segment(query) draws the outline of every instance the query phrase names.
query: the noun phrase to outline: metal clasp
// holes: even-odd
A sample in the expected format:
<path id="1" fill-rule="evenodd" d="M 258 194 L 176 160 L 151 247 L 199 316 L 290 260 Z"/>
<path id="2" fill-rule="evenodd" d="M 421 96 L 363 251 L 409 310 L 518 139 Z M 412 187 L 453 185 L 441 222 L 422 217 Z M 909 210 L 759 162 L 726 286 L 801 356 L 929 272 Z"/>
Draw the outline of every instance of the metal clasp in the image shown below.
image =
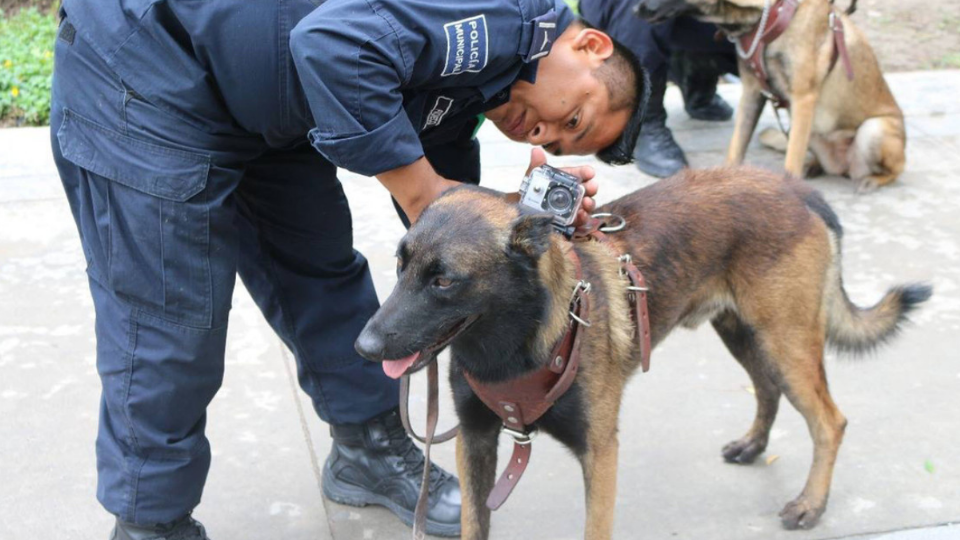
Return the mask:
<path id="1" fill-rule="evenodd" d="M 619 269 L 619 273 L 620 277 L 629 277 L 626 267 L 632 263 L 632 259 L 631 255 L 627 254 L 622 255 L 617 258 L 621 265 Z M 630 291 L 645 292 L 649 290 L 649 288 L 632 285 L 628 285 L 626 290 Z"/>
<path id="2" fill-rule="evenodd" d="M 622 231 L 626 226 L 627 223 L 624 217 L 610 213 L 597 213 L 590 216 L 595 219 L 608 218 L 614 218 L 620 221 L 615 225 L 609 225 L 598 229 L 600 232 L 607 233 Z"/>
<path id="3" fill-rule="evenodd" d="M 574 306 L 574 302 L 577 301 L 580 294 L 589 294 L 591 287 L 590 283 L 584 280 L 580 280 L 575 287 L 569 303 L 570 306 Z M 581 318 L 573 312 L 573 308 L 568 311 L 569 316 L 585 327 L 590 327 L 591 323 L 588 321 Z"/>
<path id="4" fill-rule="evenodd" d="M 538 433 L 538 428 L 533 427 L 527 432 L 518 431 L 508 427 L 504 424 L 502 427 L 502 431 L 506 433 L 512 437 L 517 445 L 530 445 Z"/>

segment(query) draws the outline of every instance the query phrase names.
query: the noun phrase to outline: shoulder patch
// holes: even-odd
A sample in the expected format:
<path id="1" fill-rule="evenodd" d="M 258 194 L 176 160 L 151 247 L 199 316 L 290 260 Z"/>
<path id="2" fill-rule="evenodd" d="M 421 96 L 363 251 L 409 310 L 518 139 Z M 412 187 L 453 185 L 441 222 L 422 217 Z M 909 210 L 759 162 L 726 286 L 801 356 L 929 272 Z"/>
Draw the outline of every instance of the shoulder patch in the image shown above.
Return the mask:
<path id="1" fill-rule="evenodd" d="M 485 16 L 481 14 L 476 16 L 444 24 L 447 46 L 445 65 L 441 76 L 447 76 L 456 75 L 468 72 L 478 73 L 487 65 L 488 57 L 488 33 Z"/>
<path id="2" fill-rule="evenodd" d="M 429 112 L 423 129 L 438 126 L 442 121 L 444 117 L 449 111 L 454 101 L 453 99 L 442 95 L 437 97 L 436 101 L 431 111 Z"/>

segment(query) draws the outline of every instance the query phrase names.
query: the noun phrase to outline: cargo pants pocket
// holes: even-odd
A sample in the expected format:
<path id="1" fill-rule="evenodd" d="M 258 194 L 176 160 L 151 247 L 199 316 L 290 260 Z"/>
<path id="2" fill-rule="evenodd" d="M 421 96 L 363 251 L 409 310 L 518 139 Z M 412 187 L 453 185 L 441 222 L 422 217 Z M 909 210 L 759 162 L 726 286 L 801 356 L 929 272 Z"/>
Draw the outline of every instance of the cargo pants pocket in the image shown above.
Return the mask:
<path id="1" fill-rule="evenodd" d="M 80 227 L 85 246 L 90 243 L 89 235 L 96 235 L 99 256 L 91 257 L 98 268 L 93 269 L 121 299 L 169 322 L 200 328 L 212 328 L 212 289 L 209 250 L 209 206 L 205 191 L 210 169 L 210 156 L 155 144 L 128 136 L 98 124 L 67 109 L 57 135 L 64 158 L 84 170 L 92 192 L 100 194 L 84 201 L 96 217 Z"/>

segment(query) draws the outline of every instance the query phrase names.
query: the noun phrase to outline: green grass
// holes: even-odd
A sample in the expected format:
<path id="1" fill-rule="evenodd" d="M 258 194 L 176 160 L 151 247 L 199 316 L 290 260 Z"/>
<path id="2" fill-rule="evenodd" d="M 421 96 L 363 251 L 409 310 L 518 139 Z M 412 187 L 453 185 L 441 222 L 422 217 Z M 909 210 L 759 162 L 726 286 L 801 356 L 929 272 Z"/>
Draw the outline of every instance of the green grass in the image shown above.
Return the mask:
<path id="1" fill-rule="evenodd" d="M 0 12 L 0 125 L 44 125 L 49 121 L 51 77 L 53 69 L 53 50 L 57 29 L 57 20 L 54 14 L 43 14 L 35 8 L 27 8 L 10 17 L 5 17 Z"/>
<path id="2" fill-rule="evenodd" d="M 946 53 L 937 63 L 937 67 L 946 68 L 960 68 L 960 53 Z"/>

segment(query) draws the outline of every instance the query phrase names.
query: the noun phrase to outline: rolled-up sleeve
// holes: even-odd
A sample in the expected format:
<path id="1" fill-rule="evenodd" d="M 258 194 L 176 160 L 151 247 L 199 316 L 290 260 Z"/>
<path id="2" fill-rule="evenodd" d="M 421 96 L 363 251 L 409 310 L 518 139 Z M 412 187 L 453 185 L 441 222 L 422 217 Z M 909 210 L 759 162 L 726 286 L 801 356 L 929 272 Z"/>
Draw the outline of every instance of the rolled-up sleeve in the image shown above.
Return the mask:
<path id="1" fill-rule="evenodd" d="M 303 19 L 291 32 L 290 47 L 299 77 L 316 124 L 308 136 L 314 147 L 335 165 L 360 174 L 373 175 L 412 163 L 424 155 L 417 132 L 404 111 L 401 87 L 409 79 L 418 44 L 418 36 L 401 36 L 401 31 L 386 14 L 379 13 L 363 0 L 331 0 Z"/>

